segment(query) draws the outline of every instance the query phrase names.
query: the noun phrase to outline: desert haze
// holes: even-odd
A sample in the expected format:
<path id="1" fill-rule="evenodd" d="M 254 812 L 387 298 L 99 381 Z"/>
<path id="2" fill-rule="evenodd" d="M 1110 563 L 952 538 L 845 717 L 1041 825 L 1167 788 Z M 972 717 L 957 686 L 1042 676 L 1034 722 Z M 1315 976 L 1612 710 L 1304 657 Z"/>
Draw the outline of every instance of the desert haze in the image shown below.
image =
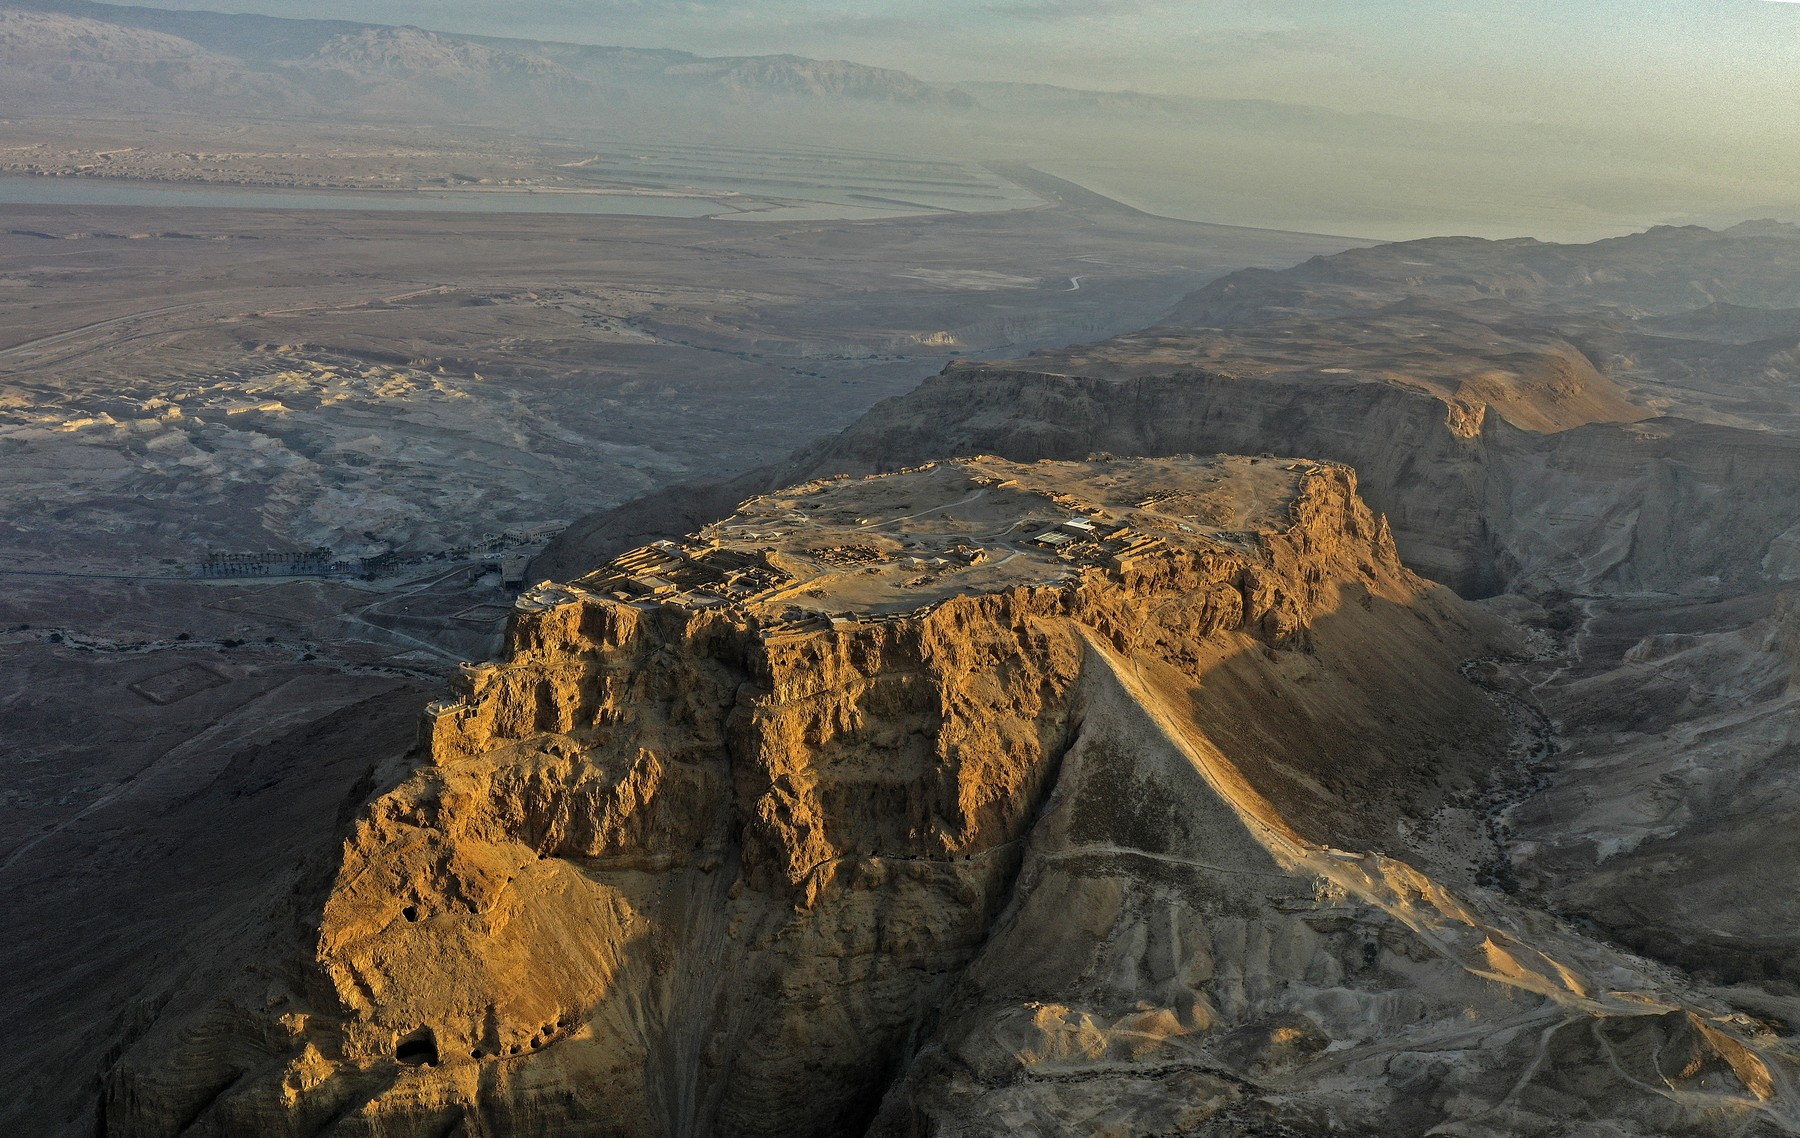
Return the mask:
<path id="1" fill-rule="evenodd" d="M 1800 685 L 1800 230 L 1783 124 L 1743 112 L 1779 88 L 1789 5 L 1655 0 L 1614 18 L 1528 0 L 1498 16 L 1420 0 L 1376 0 L 1348 11 L 1256 4 L 728 5 L 275 4 L 241 14 L 69 0 L 0 0 L 0 965 L 1 1133 L 69 1138 L 547 1138 L 1177 1136 L 1192 1138 L 1773 1138 L 1800 1133 Z"/>

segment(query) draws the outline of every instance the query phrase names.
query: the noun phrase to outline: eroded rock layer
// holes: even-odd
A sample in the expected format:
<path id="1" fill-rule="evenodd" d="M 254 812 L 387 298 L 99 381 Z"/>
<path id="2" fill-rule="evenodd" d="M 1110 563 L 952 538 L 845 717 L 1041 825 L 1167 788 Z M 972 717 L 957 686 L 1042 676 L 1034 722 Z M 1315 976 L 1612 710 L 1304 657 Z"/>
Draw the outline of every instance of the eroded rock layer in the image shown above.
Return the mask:
<path id="1" fill-rule="evenodd" d="M 1523 745 L 1514 708 L 1464 676 L 1464 660 L 1509 649 L 1504 628 L 1401 566 L 1386 522 L 1363 506 L 1348 468 L 1305 460 L 1177 457 L 1024 464 L 969 458 L 876 478 L 825 480 L 754 500 L 690 539 L 637 549 L 569 586 L 542 586 L 521 600 L 501 662 L 470 668 L 464 693 L 432 706 L 422 751 L 355 819 L 309 938 L 291 966 L 176 1001 L 138 1036 L 106 1079 L 102 1116 L 108 1134 L 547 1135 L 1169 1133 L 1596 1133 L 1567 1127 L 1602 1116 L 1621 1134 L 1791 1127 L 1786 1048 L 1755 1022 L 1678 988 L 1673 979 L 1481 887 L 1500 858 L 1497 834 L 1475 805 Z"/>

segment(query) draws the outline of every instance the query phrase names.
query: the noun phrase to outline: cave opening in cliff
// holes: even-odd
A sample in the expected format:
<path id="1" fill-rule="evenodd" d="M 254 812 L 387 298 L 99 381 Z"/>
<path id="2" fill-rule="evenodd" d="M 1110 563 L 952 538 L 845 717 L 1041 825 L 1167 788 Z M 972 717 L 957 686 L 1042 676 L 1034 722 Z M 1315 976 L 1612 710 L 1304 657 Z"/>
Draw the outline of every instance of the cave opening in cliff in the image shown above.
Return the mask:
<path id="1" fill-rule="evenodd" d="M 428 1027 L 420 1029 L 398 1043 L 395 1049 L 395 1059 L 403 1065 L 416 1066 L 436 1066 L 439 1061 L 439 1053 L 434 1031 Z"/>

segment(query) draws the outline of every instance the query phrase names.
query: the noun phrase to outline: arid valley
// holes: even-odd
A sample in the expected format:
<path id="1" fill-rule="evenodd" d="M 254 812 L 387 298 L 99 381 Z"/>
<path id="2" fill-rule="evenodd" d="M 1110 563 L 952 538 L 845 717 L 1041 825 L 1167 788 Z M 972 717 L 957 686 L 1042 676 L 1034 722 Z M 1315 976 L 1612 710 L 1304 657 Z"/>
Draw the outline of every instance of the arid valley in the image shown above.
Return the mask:
<path id="1" fill-rule="evenodd" d="M 125 1138 L 638 1136 L 1770 1137 L 1800 1133 L 1800 735 L 1800 227 L 1750 211 L 1779 182 L 1664 171 L 1655 194 L 1481 181 L 1516 146 L 1599 162 L 1569 137 L 1277 102 L 944 78 L 793 54 L 708 54 L 381 24 L 44 0 L 0 7 L 0 892 L 0 1031 L 20 1056 L 0 1074 L 0 1134 Z M 1373 171 L 1403 164 L 1427 153 L 1417 184 L 1387 196 Z M 1168 154 L 1137 152 L 1166 123 Z"/>

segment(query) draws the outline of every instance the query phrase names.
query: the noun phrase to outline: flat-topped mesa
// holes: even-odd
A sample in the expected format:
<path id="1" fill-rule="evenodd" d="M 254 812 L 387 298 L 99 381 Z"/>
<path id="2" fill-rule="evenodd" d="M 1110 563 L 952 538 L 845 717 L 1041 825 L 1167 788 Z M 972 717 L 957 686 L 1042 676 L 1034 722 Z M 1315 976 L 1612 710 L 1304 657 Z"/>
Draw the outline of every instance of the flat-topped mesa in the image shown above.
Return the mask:
<path id="1" fill-rule="evenodd" d="M 986 457 L 941 462 L 885 476 L 821 481 L 757 499 L 684 542 L 660 542 L 626 554 L 570 586 L 546 583 L 519 598 L 504 664 L 470 667 L 465 699 L 433 706 L 432 758 L 444 765 L 551 734 L 591 756 L 621 747 L 661 773 L 715 769 L 725 753 L 740 803 L 755 803 L 742 820 L 748 882 L 761 888 L 783 879 L 812 898 L 847 853 L 966 858 L 1017 838 L 1045 771 L 1066 740 L 1068 691 L 1080 672 L 1077 624 L 1130 654 L 1154 641 L 1162 656 L 1192 663 L 1207 636 L 1242 629 L 1273 646 L 1303 644 L 1314 613 L 1335 607 L 1340 584 L 1365 578 L 1407 589 L 1387 528 L 1357 499 L 1353 472 L 1339 465 L 1271 458 L 1192 457 L 1017 464 Z M 549 855 L 684 858 L 673 842 L 659 855 L 607 827 L 557 825 L 528 811 L 524 840 Z M 584 808 L 613 818 L 623 804 L 590 802 Z M 648 836 L 655 811 L 638 811 L 633 821 Z"/>
<path id="2" fill-rule="evenodd" d="M 448 766 L 533 739 L 640 773 L 613 786 L 585 778 L 579 805 L 563 789 L 521 806 L 517 836 L 545 855 L 687 861 L 692 848 L 714 848 L 735 825 L 714 808 L 634 809 L 617 796 L 644 778 L 664 788 L 658 803 L 681 803 L 666 784 L 730 780 L 737 793 L 747 883 L 762 889 L 784 882 L 811 903 L 847 856 L 972 857 L 1017 839 L 1069 727 L 1068 692 L 1080 673 L 1079 624 L 1128 653 L 1155 642 L 1166 657 L 1191 661 L 1208 635 L 1242 629 L 1276 647 L 1304 642 L 1312 615 L 1336 604 L 1337 583 L 1360 577 L 1404 578 L 1385 525 L 1356 498 L 1354 473 L 1341 466 L 1275 458 L 1198 457 L 1019 464 L 983 457 L 931 464 L 887 476 L 821 481 L 757 499 L 684 542 L 661 542 L 626 554 L 571 585 L 546 583 L 519 598 L 504 663 L 466 668 L 466 695 L 429 711 L 433 761 Z M 693 830 L 685 846 L 666 835 Z"/>
<path id="3" fill-rule="evenodd" d="M 683 543 L 663 542 L 627 553 L 571 586 L 546 583 L 519 598 L 504 664 L 469 668 L 466 698 L 432 707 L 432 758 L 446 765 L 534 737 L 556 734 L 587 753 L 622 746 L 660 771 L 705 769 L 728 751 L 740 800 L 758 803 L 745 822 L 748 880 L 759 887 L 782 877 L 811 896 L 836 859 L 851 851 L 918 857 L 970 856 L 1014 839 L 1067 728 L 1066 693 L 1080 671 L 1074 621 L 1128 653 L 1153 634 L 1166 654 L 1194 658 L 1189 642 L 1241 628 L 1276 646 L 1302 641 L 1313 613 L 1337 600 L 1326 579 L 1403 575 L 1385 526 L 1359 502 L 1349 468 L 1305 461 L 1234 457 L 1017 464 L 986 457 L 937 463 L 886 476 L 821 481 L 757 499 Z M 550 855 L 651 857 L 651 851 L 608 829 L 527 820 L 525 840 Z M 809 775 L 821 748 L 857 753 L 870 778 Z M 860 727 L 900 719 L 872 750 Z M 608 817 L 621 807 L 589 803 Z"/>
<path id="4" fill-rule="evenodd" d="M 688 539 L 640 548 L 569 585 L 544 584 L 519 599 L 503 661 L 466 668 L 463 693 L 428 712 L 429 758 L 355 822 L 321 917 L 309 991 L 288 1010 L 301 1033 L 207 1113 L 217 1132 L 279 1132 L 359 1098 L 388 1134 L 439 1133 L 460 1110 L 475 1111 L 500 1132 L 822 1134 L 861 1132 L 892 1072 L 1005 909 L 1037 822 L 1085 717 L 1098 649 L 1195 679 L 1217 675 L 1218 725 L 1264 753 L 1301 749 L 1268 765 L 1298 828 L 1342 838 L 1334 818 L 1393 837 L 1397 779 L 1431 784 L 1444 740 L 1492 730 L 1484 698 L 1454 670 L 1470 628 L 1456 600 L 1401 568 L 1386 526 L 1361 503 L 1349 468 L 1288 458 L 1188 457 L 1017 464 L 987 457 L 948 461 L 879 477 L 818 482 L 756 499 Z M 1337 725 L 1319 731 L 1368 759 L 1337 763 L 1295 731 L 1261 744 L 1262 698 L 1290 672 L 1319 686 L 1306 714 L 1330 717 L 1377 704 L 1438 743 L 1377 748 Z M 125 1063 L 108 1096 L 186 1116 L 179 1063 Z M 1431 688 L 1418 710 L 1388 711 L 1421 684 Z"/>
<path id="5" fill-rule="evenodd" d="M 1279 648 L 1301 637 L 1322 603 L 1336 604 L 1325 579 L 1404 575 L 1387 525 L 1357 499 L 1355 473 L 1340 464 L 1264 457 L 1215 456 L 1020 464 L 985 456 L 929 464 L 888 475 L 822 480 L 750 500 L 733 516 L 681 541 L 661 541 L 622 555 L 572 584 L 545 583 L 519 597 L 503 664 L 464 665 L 464 696 L 432 706 L 433 756 L 447 762 L 510 739 L 603 726 L 618 712 L 613 680 L 638 674 L 628 663 L 642 637 L 702 643 L 785 699 L 811 686 L 798 677 L 819 654 L 855 656 L 861 646 L 922 645 L 977 618 L 1072 617 L 1128 652 L 1145 629 L 1142 602 L 1178 594 L 1191 637 L 1245 628 Z M 599 653 L 588 664 L 576 665 L 572 655 Z"/>

